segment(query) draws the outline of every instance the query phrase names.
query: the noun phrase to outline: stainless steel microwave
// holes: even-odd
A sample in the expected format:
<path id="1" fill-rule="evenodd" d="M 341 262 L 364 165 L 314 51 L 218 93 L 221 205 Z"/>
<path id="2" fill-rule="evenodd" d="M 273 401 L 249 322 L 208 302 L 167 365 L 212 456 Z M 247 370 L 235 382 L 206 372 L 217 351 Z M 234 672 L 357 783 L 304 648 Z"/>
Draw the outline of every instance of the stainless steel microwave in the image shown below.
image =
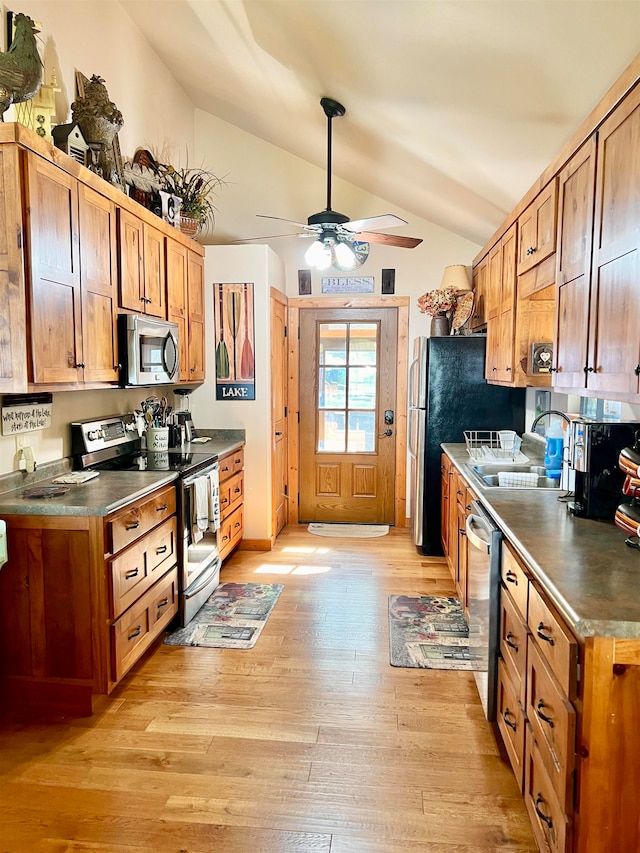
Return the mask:
<path id="1" fill-rule="evenodd" d="M 174 383 L 179 379 L 179 332 L 177 324 L 140 315 L 130 314 L 120 314 L 118 318 L 118 335 L 121 364 L 120 384 L 123 387 Z"/>

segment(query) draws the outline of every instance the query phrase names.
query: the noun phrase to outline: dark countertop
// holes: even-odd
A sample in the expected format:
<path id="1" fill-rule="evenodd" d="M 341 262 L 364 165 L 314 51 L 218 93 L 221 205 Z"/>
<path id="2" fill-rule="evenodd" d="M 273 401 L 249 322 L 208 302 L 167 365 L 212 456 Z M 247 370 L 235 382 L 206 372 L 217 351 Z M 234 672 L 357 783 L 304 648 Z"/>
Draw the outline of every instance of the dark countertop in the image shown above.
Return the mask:
<path id="1" fill-rule="evenodd" d="M 71 469 L 71 460 L 65 459 L 39 466 L 33 474 L 25 475 L 18 471 L 0 478 L 0 517 L 14 514 L 25 515 L 105 516 L 127 504 L 143 497 L 155 490 L 176 480 L 179 475 L 174 471 L 101 471 L 99 476 L 80 485 L 68 485 L 66 492 L 58 497 L 39 499 L 22 498 L 22 492 L 28 488 L 52 485 L 52 479 Z M 182 450 L 186 453 L 206 453 L 219 456 L 235 451 L 244 444 L 245 430 L 212 430 L 200 429 L 198 435 L 211 437 L 209 442 L 186 444 Z"/>
<path id="2" fill-rule="evenodd" d="M 579 639 L 592 636 L 640 639 L 640 552 L 625 546 L 626 534 L 611 522 L 577 518 L 568 512 L 566 505 L 557 498 L 564 493 L 554 490 L 490 488 L 482 489 L 467 477 L 463 466 L 470 461 L 464 444 L 443 444 L 443 448 L 530 569 L 552 602 Z"/>

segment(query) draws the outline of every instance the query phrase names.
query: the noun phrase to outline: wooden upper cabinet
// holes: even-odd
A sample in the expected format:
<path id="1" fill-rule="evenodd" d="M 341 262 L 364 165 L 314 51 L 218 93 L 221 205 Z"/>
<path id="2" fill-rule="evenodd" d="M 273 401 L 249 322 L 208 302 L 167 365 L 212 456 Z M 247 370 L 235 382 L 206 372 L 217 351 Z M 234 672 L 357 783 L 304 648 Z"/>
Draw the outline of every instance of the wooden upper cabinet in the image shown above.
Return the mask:
<path id="1" fill-rule="evenodd" d="M 520 216 L 518 220 L 518 234 L 519 232 L 517 271 L 519 275 L 534 267 L 554 252 L 556 245 L 557 201 L 557 178 L 554 178 Z"/>
<path id="2" fill-rule="evenodd" d="M 83 346 L 83 378 L 85 382 L 118 382 L 119 368 L 117 349 L 117 295 L 116 244 L 116 207 L 111 201 L 85 185 L 79 184 L 80 260 Z"/>
<path id="3" fill-rule="evenodd" d="M 509 310 L 513 310 L 515 305 L 516 285 L 516 253 L 517 245 L 516 241 L 517 229 L 516 223 L 507 230 L 501 240 L 501 284 L 500 313 Z"/>
<path id="4" fill-rule="evenodd" d="M 487 298 L 488 312 L 485 373 L 487 381 L 514 384 L 514 336 L 516 288 L 516 274 L 517 226 L 515 222 L 505 233 L 498 244 L 489 252 L 489 293 Z"/>
<path id="5" fill-rule="evenodd" d="M 583 388 L 586 384 L 586 372 L 591 271 L 596 155 L 596 137 L 594 134 L 576 153 L 561 172 L 559 176 L 558 211 L 558 230 L 556 260 L 556 327 L 554 347 L 554 384 L 566 388 Z"/>
<path id="6" fill-rule="evenodd" d="M 74 383 L 82 379 L 82 341 L 79 252 L 78 195 L 76 179 L 53 164 L 31 152 L 26 153 L 27 232 L 31 263 L 30 318 L 32 381 L 36 383 Z"/>
<path id="7" fill-rule="evenodd" d="M 477 330 L 485 325 L 487 321 L 487 309 L 486 305 L 487 291 L 488 263 L 488 256 L 486 256 L 473 268 L 472 279 L 472 283 L 474 295 L 474 306 L 470 326 L 473 331 Z"/>
<path id="8" fill-rule="evenodd" d="M 22 252 L 22 206 L 19 164 L 19 151 L 16 145 L 0 146 L 0 393 L 23 393 L 27 391 L 27 341 L 25 299 L 25 279 Z"/>
<path id="9" fill-rule="evenodd" d="M 488 265 L 487 270 L 486 311 L 486 320 L 499 316 L 501 304 L 502 280 L 502 252 L 501 241 L 498 241 L 489 252 L 487 262 Z"/>
<path id="10" fill-rule="evenodd" d="M 587 367 L 587 388 L 595 392 L 638 394 L 640 371 L 640 221 L 640 86 L 636 86 L 599 128 L 596 174 L 595 215 Z"/>
<path id="11" fill-rule="evenodd" d="M 120 307 L 136 313 L 145 314 L 166 319 L 166 262 L 164 236 L 162 232 L 143 222 L 127 210 L 118 209 L 119 227 L 119 261 Z"/>
<path id="12" fill-rule="evenodd" d="M 189 344 L 188 348 L 189 358 L 189 381 L 205 381 L 205 318 L 204 295 L 204 257 L 188 250 L 188 265 L 187 269 L 188 291 L 188 326 Z"/>
<path id="13" fill-rule="evenodd" d="M 167 318 L 178 325 L 180 370 L 179 381 L 189 381 L 189 367 L 188 348 L 189 344 L 188 331 L 188 287 L 187 274 L 188 262 L 187 258 L 188 250 L 184 245 L 171 239 L 167 239 Z"/>

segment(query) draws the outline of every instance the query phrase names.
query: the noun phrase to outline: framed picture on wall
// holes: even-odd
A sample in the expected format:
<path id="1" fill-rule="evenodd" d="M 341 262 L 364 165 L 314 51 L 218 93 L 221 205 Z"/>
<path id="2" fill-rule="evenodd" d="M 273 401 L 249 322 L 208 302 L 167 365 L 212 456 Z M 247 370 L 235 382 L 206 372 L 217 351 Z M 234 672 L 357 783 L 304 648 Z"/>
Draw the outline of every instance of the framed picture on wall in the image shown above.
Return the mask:
<path id="1" fill-rule="evenodd" d="M 216 400 L 255 400 L 254 301 L 254 283 L 225 284 L 217 283 L 214 287 L 215 332 Z"/>

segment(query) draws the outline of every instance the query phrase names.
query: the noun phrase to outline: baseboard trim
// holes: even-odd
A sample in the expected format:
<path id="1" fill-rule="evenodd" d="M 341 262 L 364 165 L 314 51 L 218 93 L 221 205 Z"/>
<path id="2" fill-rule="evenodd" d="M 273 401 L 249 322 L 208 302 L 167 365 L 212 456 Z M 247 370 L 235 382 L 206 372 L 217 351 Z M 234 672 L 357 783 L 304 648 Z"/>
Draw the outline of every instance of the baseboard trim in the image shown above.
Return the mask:
<path id="1" fill-rule="evenodd" d="M 272 550 L 272 543 L 270 539 L 245 539 L 243 538 L 237 546 L 239 550 L 262 551 L 268 551 Z"/>

